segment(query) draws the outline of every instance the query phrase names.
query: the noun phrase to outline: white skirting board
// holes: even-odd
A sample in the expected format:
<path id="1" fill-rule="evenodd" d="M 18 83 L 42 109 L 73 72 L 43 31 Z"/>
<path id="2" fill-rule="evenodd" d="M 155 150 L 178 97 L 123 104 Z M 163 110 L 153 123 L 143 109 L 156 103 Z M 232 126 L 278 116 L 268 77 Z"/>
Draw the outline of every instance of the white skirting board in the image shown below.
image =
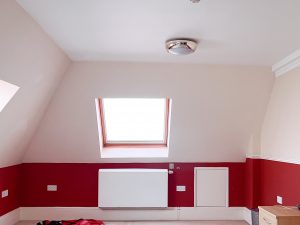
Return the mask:
<path id="1" fill-rule="evenodd" d="M 16 209 L 2 216 L 0 216 L 0 225 L 12 225 L 16 223 L 20 220 L 20 208 L 19 208 L 17 209 Z"/>
<path id="2" fill-rule="evenodd" d="M 244 210 L 244 220 L 251 225 L 252 225 L 252 223 L 251 210 L 245 207 Z"/>
<path id="3" fill-rule="evenodd" d="M 53 220 L 85 218 L 98 219 L 106 221 L 140 221 L 163 220 L 238 220 L 246 220 L 245 216 L 247 214 L 244 207 L 199 207 L 195 208 L 191 207 L 156 209 L 127 209 L 129 210 L 121 209 L 100 209 L 96 207 L 22 207 L 21 209 L 20 220 L 42 220 L 46 219 Z"/>

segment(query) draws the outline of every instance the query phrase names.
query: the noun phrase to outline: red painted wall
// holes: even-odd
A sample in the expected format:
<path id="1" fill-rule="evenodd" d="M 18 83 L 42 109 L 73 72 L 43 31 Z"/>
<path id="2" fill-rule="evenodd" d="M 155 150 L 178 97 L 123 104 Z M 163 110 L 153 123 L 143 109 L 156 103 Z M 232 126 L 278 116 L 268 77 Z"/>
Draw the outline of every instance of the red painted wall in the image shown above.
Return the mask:
<path id="1" fill-rule="evenodd" d="M 248 159 L 247 157 L 245 168 L 246 179 L 245 183 L 246 201 L 246 207 L 251 209 L 255 208 L 260 205 L 277 205 L 276 196 L 283 196 L 283 205 L 296 205 L 300 204 L 300 165 L 296 164 L 260 159 Z"/>
<path id="2" fill-rule="evenodd" d="M 260 181 L 261 177 L 260 170 L 261 160 L 259 159 L 254 159 L 248 158 L 246 159 L 245 172 L 245 199 L 246 207 L 250 209 L 254 209 L 257 208 L 260 203 Z"/>
<path id="3" fill-rule="evenodd" d="M 283 197 L 283 205 L 296 205 L 300 204 L 300 165 L 298 164 L 287 163 L 268 160 L 261 160 L 260 170 L 261 174 L 260 180 L 261 184 L 260 193 L 261 197 L 260 198 L 260 205 L 272 205 L 276 204 L 276 196 L 278 195 Z"/>
<path id="4" fill-rule="evenodd" d="M 1 216 L 19 207 L 20 205 L 19 198 L 20 200 L 20 188 L 21 184 L 20 183 L 21 179 L 20 175 L 21 167 L 20 165 L 17 165 L 8 167 L 2 168 L 0 168 L 0 195 L 2 191 L 8 189 L 9 193 L 8 197 L 2 198 L 0 197 L 0 216 Z"/>
<path id="5" fill-rule="evenodd" d="M 0 168 L 0 190 L 9 189 L 9 196 L 5 199 L 0 198 L 0 216 L 21 206 L 97 206 L 98 192 L 97 193 L 98 171 L 101 168 L 168 168 L 168 163 L 147 163 L 103 164 L 61 163 L 57 164 L 51 163 L 28 163 L 4 168 Z M 229 206 L 246 206 L 251 209 L 261 205 L 272 205 L 276 204 L 276 195 L 282 196 L 284 205 L 295 205 L 300 203 L 300 165 L 266 160 L 248 158 L 245 163 L 175 163 L 175 167 L 174 174 L 169 175 L 169 206 L 192 207 L 194 202 L 194 167 L 206 166 L 229 167 Z M 45 186 L 49 184 L 58 184 L 58 192 L 47 192 Z M 186 192 L 176 192 L 176 185 L 186 185 Z"/>
<path id="6" fill-rule="evenodd" d="M 148 163 L 100 164 L 65 163 L 61 164 L 47 163 L 30 163 L 28 164 L 22 164 L 22 187 L 21 206 L 29 206 L 97 206 L 98 193 L 97 189 L 98 175 L 99 168 L 168 168 L 168 163 Z M 175 163 L 175 167 L 174 174 L 169 175 L 169 207 L 177 206 L 188 207 L 192 207 L 194 203 L 194 167 L 201 166 L 212 166 L 229 167 L 229 206 L 245 206 L 245 195 L 244 191 L 245 163 Z M 47 192 L 45 186 L 49 184 L 58 184 L 58 192 Z M 186 192 L 176 192 L 176 185 L 186 185 Z"/>

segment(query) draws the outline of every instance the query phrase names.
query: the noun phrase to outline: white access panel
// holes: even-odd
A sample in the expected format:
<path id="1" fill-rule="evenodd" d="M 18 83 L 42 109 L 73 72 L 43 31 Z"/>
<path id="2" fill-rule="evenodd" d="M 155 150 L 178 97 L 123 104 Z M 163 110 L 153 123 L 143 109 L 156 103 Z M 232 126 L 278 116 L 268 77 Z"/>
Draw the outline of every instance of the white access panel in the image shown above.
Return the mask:
<path id="1" fill-rule="evenodd" d="M 148 208 L 167 207 L 168 205 L 168 169 L 99 169 L 98 194 L 98 205 L 103 208 L 142 207 Z"/>
<path id="2" fill-rule="evenodd" d="M 228 207 L 228 167 L 196 167 L 195 170 L 195 206 L 200 207 Z"/>

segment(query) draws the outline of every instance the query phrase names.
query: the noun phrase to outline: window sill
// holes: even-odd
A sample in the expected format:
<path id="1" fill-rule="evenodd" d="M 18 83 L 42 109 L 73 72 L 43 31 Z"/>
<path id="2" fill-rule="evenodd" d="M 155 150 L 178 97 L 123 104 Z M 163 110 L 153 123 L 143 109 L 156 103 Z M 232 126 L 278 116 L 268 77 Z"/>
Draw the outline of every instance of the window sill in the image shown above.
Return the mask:
<path id="1" fill-rule="evenodd" d="M 101 158 L 167 158 L 169 153 L 169 151 L 168 147 L 152 148 L 123 148 L 119 147 L 117 148 L 107 147 L 103 147 L 101 150 Z"/>

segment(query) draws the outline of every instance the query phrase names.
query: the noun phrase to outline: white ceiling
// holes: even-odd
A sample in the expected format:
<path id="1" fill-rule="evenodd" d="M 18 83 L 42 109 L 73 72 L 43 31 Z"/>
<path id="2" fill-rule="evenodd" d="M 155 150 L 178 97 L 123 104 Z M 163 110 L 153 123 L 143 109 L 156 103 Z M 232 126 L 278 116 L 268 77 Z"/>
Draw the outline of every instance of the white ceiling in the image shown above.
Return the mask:
<path id="1" fill-rule="evenodd" d="M 299 11 L 300 0 L 203 0 L 199 3 L 192 3 L 188 0 L 128 0 L 124 1 L 106 0 L 17 0 L 20 5 L 28 12 L 73 60 L 98 60 L 131 61 L 185 62 L 202 63 L 262 65 L 270 66 L 300 47 Z M 185 57 L 168 55 L 164 48 L 164 43 L 167 39 L 175 37 L 188 37 L 200 40 L 200 44 L 196 53 Z"/>

